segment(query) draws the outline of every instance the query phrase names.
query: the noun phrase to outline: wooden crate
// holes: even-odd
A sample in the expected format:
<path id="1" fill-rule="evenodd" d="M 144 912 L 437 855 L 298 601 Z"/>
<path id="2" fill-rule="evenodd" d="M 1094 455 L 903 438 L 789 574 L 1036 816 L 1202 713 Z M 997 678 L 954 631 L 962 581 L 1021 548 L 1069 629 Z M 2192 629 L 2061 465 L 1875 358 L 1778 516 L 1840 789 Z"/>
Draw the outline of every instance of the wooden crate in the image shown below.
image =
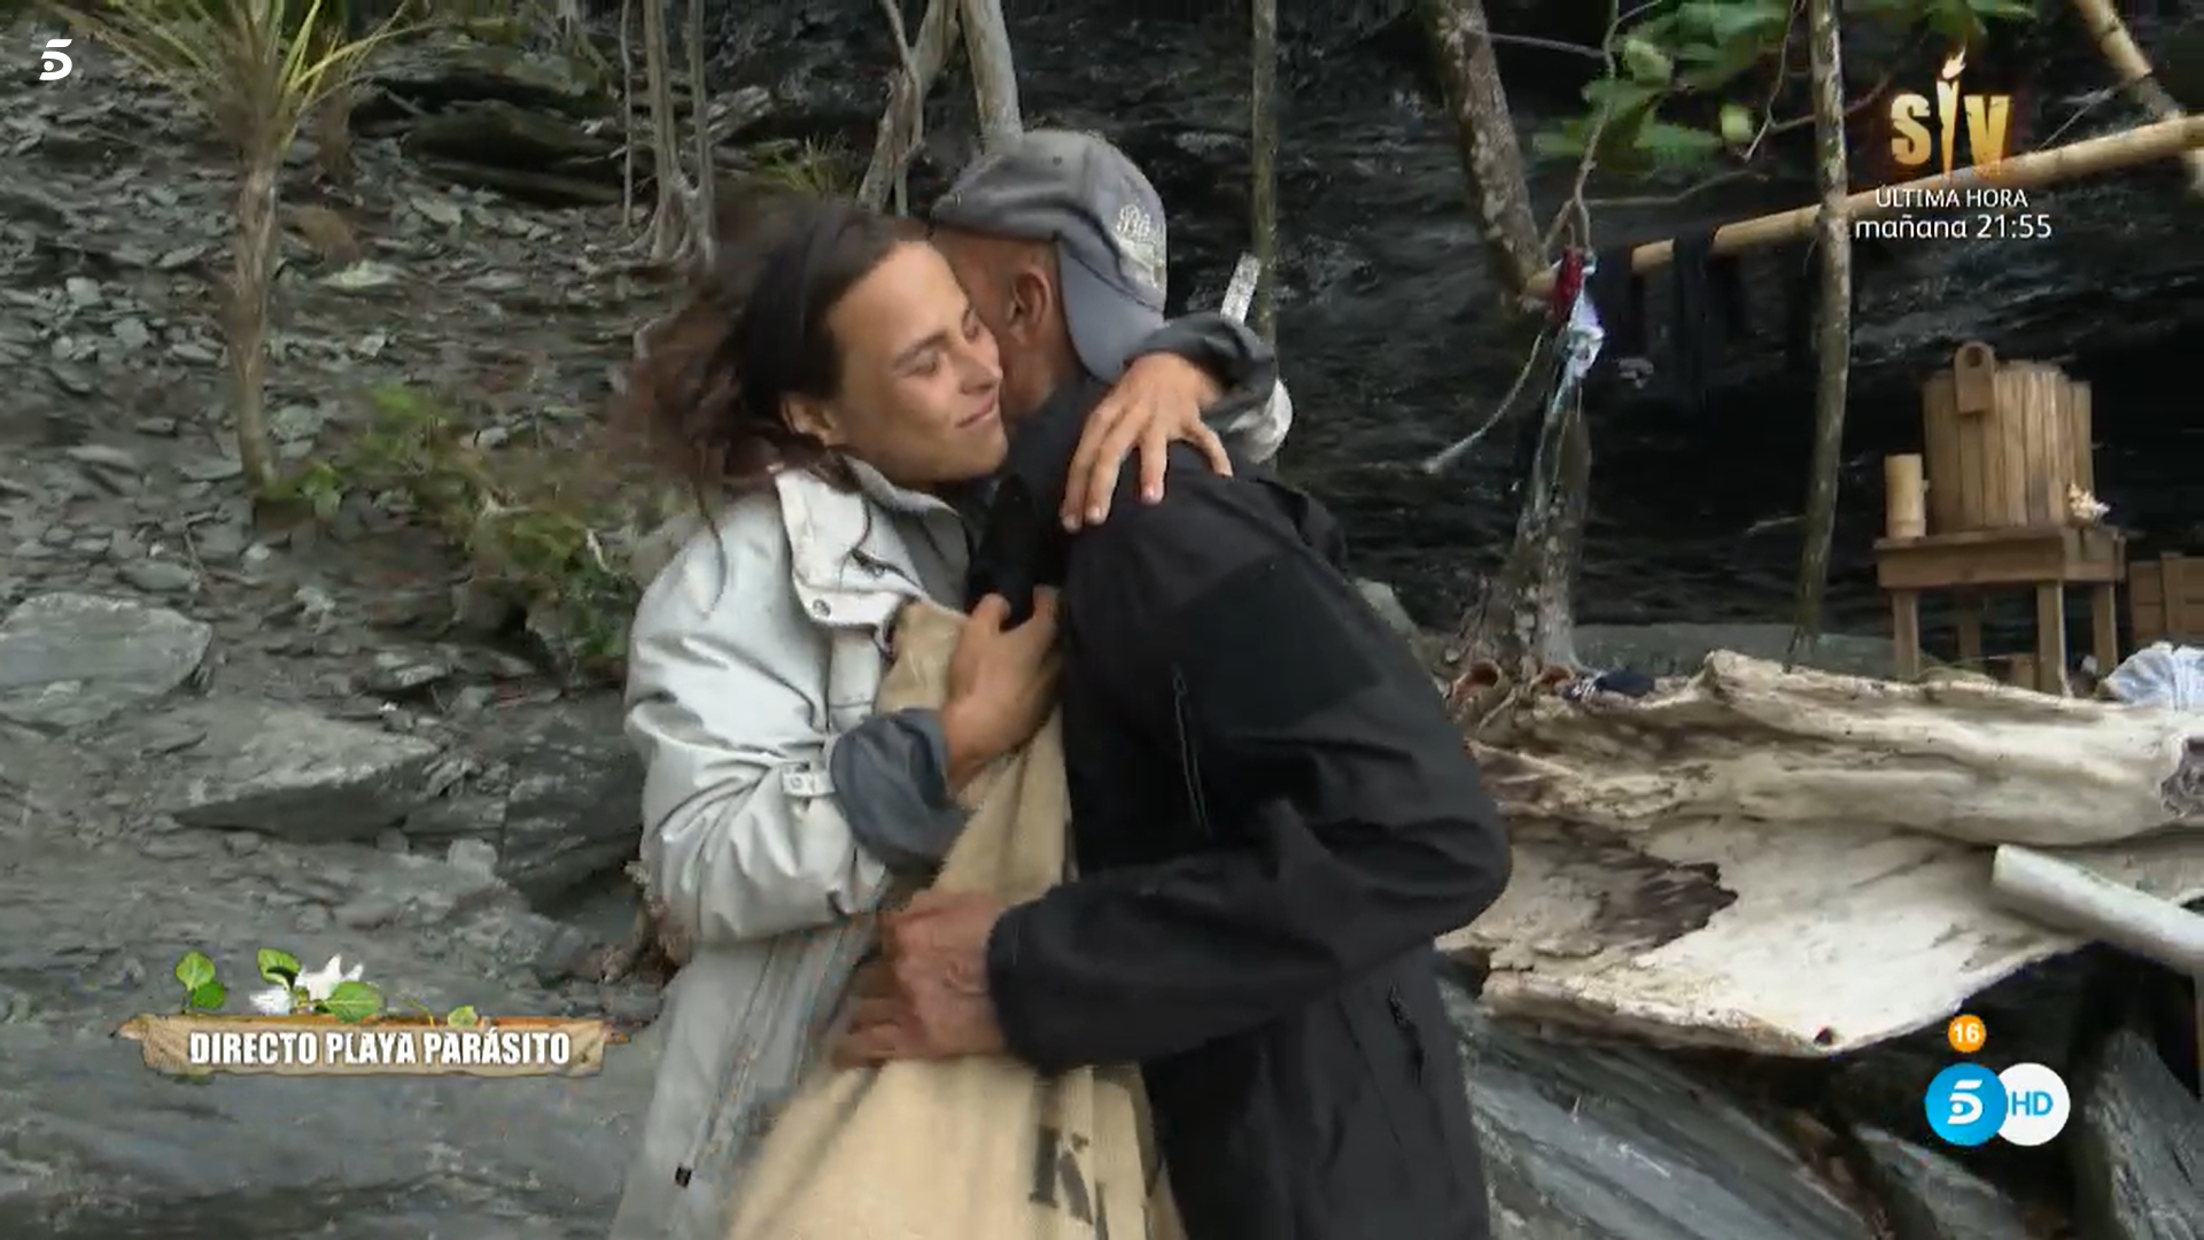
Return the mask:
<path id="1" fill-rule="evenodd" d="M 2204 561 L 2187 558 L 2178 553 L 2165 553 L 2156 560 L 2131 562 L 2128 575 L 2134 646 L 2139 649 L 2155 642 L 2204 643 Z"/>
<path id="2" fill-rule="evenodd" d="M 1923 387 L 1924 453 L 1928 527 L 1930 535 L 2061 525 L 2069 522 L 2069 489 L 2094 493 L 2090 385 L 2069 380 L 2057 367 L 2029 362 L 2000 362 L 1989 345 L 1970 341 L 1955 352 L 1952 367 L 1933 376 Z"/>

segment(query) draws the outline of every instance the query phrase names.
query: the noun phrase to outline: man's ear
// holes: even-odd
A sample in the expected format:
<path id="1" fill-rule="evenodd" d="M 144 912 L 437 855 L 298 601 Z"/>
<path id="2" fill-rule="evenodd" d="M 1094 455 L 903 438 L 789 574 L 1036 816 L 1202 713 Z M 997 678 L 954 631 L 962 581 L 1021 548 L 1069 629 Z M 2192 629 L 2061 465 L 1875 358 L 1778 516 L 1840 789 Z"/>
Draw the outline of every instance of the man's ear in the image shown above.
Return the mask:
<path id="1" fill-rule="evenodd" d="M 790 395 L 783 401 L 783 419 L 792 430 L 812 437 L 830 447 L 844 446 L 846 441 L 839 429 L 832 408 L 826 403 L 806 396 Z"/>
<path id="2" fill-rule="evenodd" d="M 1032 266 L 1022 266 L 1012 273 L 1009 282 L 1010 305 L 1005 327 L 1013 334 L 1028 339 L 1034 338 L 1042 330 L 1041 325 L 1050 321 L 1056 292 L 1044 272 Z"/>

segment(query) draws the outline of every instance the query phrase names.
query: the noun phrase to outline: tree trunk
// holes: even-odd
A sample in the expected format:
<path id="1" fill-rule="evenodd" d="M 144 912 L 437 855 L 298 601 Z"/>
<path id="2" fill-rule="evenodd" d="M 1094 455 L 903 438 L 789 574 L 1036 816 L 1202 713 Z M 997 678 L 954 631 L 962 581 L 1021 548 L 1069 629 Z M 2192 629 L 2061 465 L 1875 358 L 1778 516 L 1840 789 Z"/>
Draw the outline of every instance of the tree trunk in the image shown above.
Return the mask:
<path id="1" fill-rule="evenodd" d="M 962 0 L 964 35 L 978 102 L 984 149 L 993 149 L 1005 140 L 1022 132 L 1023 125 L 1012 49 L 1004 19 L 1001 0 Z"/>
<path id="2" fill-rule="evenodd" d="M 694 158 L 691 198 L 687 214 L 689 252 L 700 269 L 708 270 L 716 255 L 714 146 L 711 119 L 711 95 L 706 78 L 703 45 L 706 0 L 688 0 L 688 22 L 685 36 L 687 68 L 691 98 Z"/>
<path id="3" fill-rule="evenodd" d="M 635 0 L 621 0 L 618 15 L 618 52 L 621 75 L 621 95 L 623 147 L 621 218 L 623 234 L 633 226 L 637 130 L 633 83 L 633 9 Z"/>
<path id="4" fill-rule="evenodd" d="M 1277 0 L 1252 0 L 1252 66 L 1250 135 L 1252 176 L 1253 249 L 1261 273 L 1256 284 L 1253 311 L 1254 327 L 1265 340 L 1276 345 L 1275 299 L 1278 282 L 1277 193 L 1276 165 L 1278 150 L 1275 81 L 1277 62 Z"/>
<path id="5" fill-rule="evenodd" d="M 1469 648 L 1498 662 L 1511 680 L 1527 676 L 1530 663 L 1574 663 L 1571 589 L 1579 558 L 1592 452 L 1579 404 L 1573 399 L 1537 425 L 1538 446 L 1520 486 L 1521 501 L 1515 535 L 1503 565 L 1462 628 Z M 1449 112 L 1455 121 L 1472 214 L 1485 246 L 1488 268 L 1502 292 L 1505 313 L 1517 313 L 1520 296 L 1548 266 L 1530 203 L 1524 163 L 1499 73 L 1482 0 L 1418 0 L 1418 9 L 1435 54 Z M 1527 351 L 1535 334 L 1526 328 L 1521 341 Z"/>
<path id="6" fill-rule="evenodd" d="M 244 170 L 237 203 L 237 229 L 233 271 L 225 309 L 227 361 L 231 379 L 238 455 L 246 482 L 257 493 L 266 491 L 277 481 L 265 413 L 266 353 L 270 296 L 277 251 L 277 170 L 281 151 L 268 150 L 253 156 Z"/>
<path id="7" fill-rule="evenodd" d="M 1849 191 L 1840 33 L 1835 0 L 1808 0 L 1810 57 L 1821 207 L 1817 222 L 1816 246 L 1820 264 L 1820 318 L 1817 341 L 1818 366 L 1814 447 L 1805 510 L 1804 535 L 1788 658 L 1793 663 L 1810 657 L 1819 634 L 1839 483 L 1851 344 L 1851 263 Z"/>
<path id="8" fill-rule="evenodd" d="M 924 101 L 948 60 L 958 29 L 958 0 L 929 0 L 908 63 L 900 70 L 878 130 L 873 154 L 858 191 L 858 201 L 869 209 L 879 210 L 887 203 L 891 190 L 901 183 L 906 170 L 923 137 Z M 899 0 L 882 0 L 883 7 L 893 16 Z M 897 15 L 894 33 L 901 38 L 900 19 Z"/>
<path id="9" fill-rule="evenodd" d="M 683 216 L 682 162 L 671 78 L 669 38 L 666 7 L 670 0 L 640 0 L 643 13 L 643 34 L 647 91 L 652 118 L 653 175 L 656 188 L 656 206 L 646 233 L 647 251 L 655 261 L 670 261 L 680 254 L 690 224 Z"/>
<path id="10" fill-rule="evenodd" d="M 1489 269 L 1510 304 L 1547 266 L 1529 196 L 1524 163 L 1498 68 L 1483 0 L 1418 0 L 1418 9 L 1435 54 L 1446 105 L 1457 129 L 1457 144 L 1468 183 L 1472 215 L 1486 249 Z"/>

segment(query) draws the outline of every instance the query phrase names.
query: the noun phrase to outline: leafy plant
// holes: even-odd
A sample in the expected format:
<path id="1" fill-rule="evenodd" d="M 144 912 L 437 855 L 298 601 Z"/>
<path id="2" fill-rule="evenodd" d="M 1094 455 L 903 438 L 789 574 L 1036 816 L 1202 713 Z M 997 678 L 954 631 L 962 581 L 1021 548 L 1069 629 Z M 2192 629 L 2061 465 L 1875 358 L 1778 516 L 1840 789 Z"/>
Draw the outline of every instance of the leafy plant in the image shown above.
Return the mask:
<path id="1" fill-rule="evenodd" d="M 186 991 L 183 1009 L 186 1012 L 219 1010 L 226 1000 L 227 990 L 217 978 L 216 969 L 211 959 L 201 952 L 195 950 L 184 953 L 174 968 L 174 975 Z"/>
<path id="2" fill-rule="evenodd" d="M 1548 158 L 1582 159 L 1590 145 L 1599 166 L 1626 172 L 1701 165 L 1726 150 L 1750 156 L 1773 119 L 1764 115 L 1781 96 L 1792 69 L 1786 53 L 1801 0 L 1674 0 L 1641 7 L 1614 31 L 1603 49 L 1610 70 L 1582 88 L 1586 112 L 1533 135 L 1533 154 Z M 1992 20 L 2033 20 L 2035 9 L 2021 0 L 1851 0 L 1845 17 L 1899 31 L 1925 32 L 1954 45 L 1982 40 Z M 1697 119 L 1712 114 L 1711 129 Z"/>
<path id="3" fill-rule="evenodd" d="M 853 193 L 863 172 L 850 149 L 840 143 L 808 140 L 784 140 L 762 143 L 750 149 L 752 174 L 766 182 L 803 193 L 821 196 L 839 196 Z"/>
<path id="4" fill-rule="evenodd" d="M 468 554 L 478 582 L 524 611 L 529 631 L 559 666 L 587 676 L 614 676 L 625 653 L 627 626 L 639 593 L 616 546 L 638 518 L 619 493 L 612 474 L 587 452 L 555 445 L 488 447 L 449 406 L 412 389 L 392 384 L 369 393 L 375 414 L 362 434 L 334 459 L 310 463 L 279 487 L 325 521 L 336 515 L 349 495 L 371 496 L 414 515 Z"/>
<path id="5" fill-rule="evenodd" d="M 233 391 L 239 457 L 249 484 L 262 491 L 277 481 L 265 410 L 269 299 L 276 266 L 278 177 L 284 158 L 309 115 L 350 88 L 371 53 L 399 32 L 402 13 L 358 38 L 346 37 L 341 8 L 317 0 L 106 0 L 97 4 L 58 4 L 55 8 L 76 27 L 144 71 L 209 118 L 234 152 L 238 175 L 234 264 L 223 299 L 223 333 Z"/>

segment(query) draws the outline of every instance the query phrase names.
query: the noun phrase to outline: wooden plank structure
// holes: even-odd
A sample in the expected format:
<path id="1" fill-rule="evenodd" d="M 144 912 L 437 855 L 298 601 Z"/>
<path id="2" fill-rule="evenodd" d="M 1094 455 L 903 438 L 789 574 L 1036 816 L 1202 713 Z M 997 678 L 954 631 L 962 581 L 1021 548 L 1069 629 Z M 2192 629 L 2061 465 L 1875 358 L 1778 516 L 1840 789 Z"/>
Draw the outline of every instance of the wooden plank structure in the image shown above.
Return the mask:
<path id="1" fill-rule="evenodd" d="M 2133 645 L 2138 649 L 2159 641 L 2204 644 L 2204 563 L 2169 551 L 2153 562 L 2142 562 L 2131 566 L 2128 574 Z"/>
<path id="2" fill-rule="evenodd" d="M 1958 602 L 1959 663 L 1978 670 L 1982 664 L 1982 606 L 1988 592 L 2029 587 L 2035 595 L 2037 633 L 2032 662 L 2035 688 L 2054 695 L 2066 693 L 2065 587 L 2090 587 L 2094 653 L 2101 668 L 2118 663 L 2117 588 L 2125 573 L 2125 536 L 2081 510 L 2095 492 L 2089 385 L 2069 380 L 2057 367 L 2029 362 L 2000 362 L 1988 345 L 1972 341 L 1957 349 L 1951 369 L 1935 374 L 1923 388 L 1924 454 L 1886 461 L 1888 535 L 1876 543 L 1879 581 L 1891 600 L 1899 676 L 1909 680 L 1920 673 L 1919 601 L 1924 592 L 1948 592 Z"/>

